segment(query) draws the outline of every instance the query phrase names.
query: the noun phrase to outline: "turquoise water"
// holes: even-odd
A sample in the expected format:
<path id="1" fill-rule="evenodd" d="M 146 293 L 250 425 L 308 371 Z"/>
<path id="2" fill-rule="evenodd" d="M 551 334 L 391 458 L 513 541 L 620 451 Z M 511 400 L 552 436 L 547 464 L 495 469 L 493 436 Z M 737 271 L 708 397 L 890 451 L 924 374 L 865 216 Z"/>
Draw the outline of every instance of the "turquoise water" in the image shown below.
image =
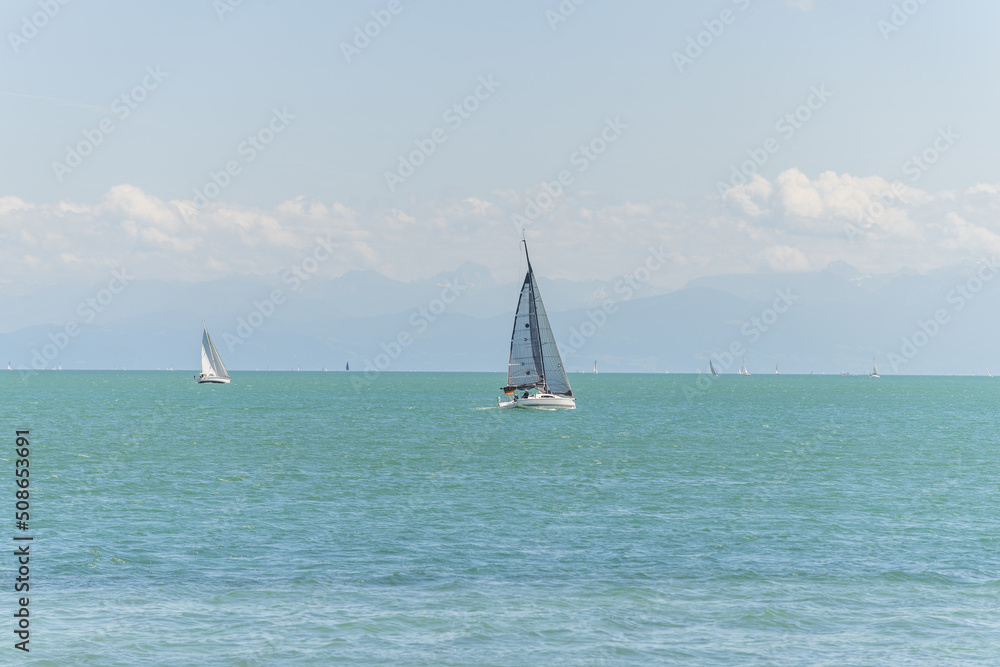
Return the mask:
<path id="1" fill-rule="evenodd" d="M 995 664 L 1000 651 L 1000 458 L 997 454 L 999 379 L 945 377 L 724 376 L 711 381 L 683 375 L 572 375 L 579 409 L 547 412 L 490 409 L 504 378 L 498 374 L 383 374 L 358 387 L 359 373 L 237 373 L 229 386 L 198 386 L 182 372 L 48 372 L 29 378 L 0 373 L 0 393 L 9 442 L 0 465 L 13 480 L 13 430 L 31 429 L 32 568 L 30 665 L 137 665 L 407 664 L 412 665 L 662 664 L 747 665 Z M 2 558 L 3 660 L 23 657 L 12 649 L 13 557 Z M 18 532 L 6 521 L 6 543 Z"/>

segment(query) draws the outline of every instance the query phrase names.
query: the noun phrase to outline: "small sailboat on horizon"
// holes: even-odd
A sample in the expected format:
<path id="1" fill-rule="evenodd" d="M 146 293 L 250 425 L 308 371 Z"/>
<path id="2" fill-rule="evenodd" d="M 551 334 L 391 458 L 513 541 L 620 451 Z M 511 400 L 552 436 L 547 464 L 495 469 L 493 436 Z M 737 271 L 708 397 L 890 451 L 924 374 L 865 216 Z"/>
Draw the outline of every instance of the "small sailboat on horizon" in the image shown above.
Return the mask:
<path id="1" fill-rule="evenodd" d="M 202 374 L 194 376 L 198 383 L 211 383 L 226 384 L 230 383 L 231 379 L 207 330 L 207 326 L 203 323 L 204 331 L 201 351 L 202 367 Z"/>
<path id="2" fill-rule="evenodd" d="M 745 361 L 745 358 L 741 357 L 742 363 L 742 367 L 738 370 L 738 374 L 746 376 L 750 376 L 751 374 L 747 368 Z"/>
<path id="3" fill-rule="evenodd" d="M 710 360 L 710 371 L 713 377 L 717 377 L 718 375 L 717 371 L 715 370 L 711 359 Z"/>
<path id="4" fill-rule="evenodd" d="M 596 359 L 594 363 L 593 374 L 598 374 L 598 369 L 597 362 Z"/>
<path id="5" fill-rule="evenodd" d="M 775 374 L 778 375 L 780 375 L 780 373 L 778 369 L 778 365 L 776 364 L 775 370 Z"/>
<path id="6" fill-rule="evenodd" d="M 497 397 L 498 406 L 502 408 L 556 408 L 575 409 L 575 400 L 538 288 L 528 254 L 526 243 L 522 238 L 527 262 L 527 270 L 521 290 L 513 325 L 508 371 L 507 385 L 501 388 L 506 396 L 514 396 L 511 400 L 503 401 L 501 397 Z M 516 391 L 523 391 L 523 395 L 517 396 Z"/>
<path id="7" fill-rule="evenodd" d="M 869 375 L 870 378 L 880 378 L 875 358 L 873 356 L 873 369 Z"/>

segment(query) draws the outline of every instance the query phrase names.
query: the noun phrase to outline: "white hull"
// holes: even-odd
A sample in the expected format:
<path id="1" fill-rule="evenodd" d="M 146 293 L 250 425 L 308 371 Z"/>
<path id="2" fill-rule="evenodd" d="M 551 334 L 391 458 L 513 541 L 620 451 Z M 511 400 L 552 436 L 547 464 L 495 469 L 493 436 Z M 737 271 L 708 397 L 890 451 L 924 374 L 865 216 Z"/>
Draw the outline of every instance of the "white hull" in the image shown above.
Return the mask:
<path id="1" fill-rule="evenodd" d="M 210 383 L 227 384 L 232 380 L 228 377 L 223 377 L 213 376 L 211 377 L 196 377 L 197 383 Z"/>
<path id="2" fill-rule="evenodd" d="M 523 398 L 515 398 L 510 401 L 502 401 L 498 396 L 498 406 L 502 408 L 524 408 L 547 409 L 575 409 L 575 398 L 548 394 L 538 394 Z"/>

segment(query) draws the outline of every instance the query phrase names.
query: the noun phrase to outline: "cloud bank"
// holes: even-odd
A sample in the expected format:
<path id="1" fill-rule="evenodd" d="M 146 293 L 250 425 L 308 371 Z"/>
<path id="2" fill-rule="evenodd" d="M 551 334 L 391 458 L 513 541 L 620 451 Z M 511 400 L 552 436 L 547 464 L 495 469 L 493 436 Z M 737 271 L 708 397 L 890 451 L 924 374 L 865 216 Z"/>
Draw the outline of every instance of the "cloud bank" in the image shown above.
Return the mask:
<path id="1" fill-rule="evenodd" d="M 607 201 L 592 193 L 565 194 L 553 200 L 540 188 L 530 192 L 494 191 L 483 197 L 459 197 L 352 208 L 340 203 L 296 198 L 264 210 L 221 201 L 198 211 L 188 202 L 164 201 L 130 184 L 112 187 L 99 202 L 31 203 L 14 196 L 0 197 L 0 283 L 9 289 L 101 279 L 113 269 L 124 266 L 139 279 L 198 281 L 238 274 L 276 274 L 309 255 L 319 237 L 336 244 L 336 253 L 319 271 L 332 277 L 354 269 L 372 269 L 400 281 L 422 279 L 472 261 L 488 266 L 500 280 L 515 280 L 520 270 L 515 213 L 525 225 L 537 270 L 550 277 L 577 280 L 606 280 L 635 269 L 654 246 L 670 256 L 670 265 L 653 278 L 656 289 L 673 289 L 694 278 L 727 273 L 792 272 L 818 269 L 842 260 L 871 273 L 891 272 L 905 266 L 922 271 L 1000 254 L 1000 184 L 976 184 L 963 191 L 930 192 L 879 177 L 824 172 L 813 178 L 793 168 L 769 180 L 758 175 L 718 197 L 686 200 Z"/>

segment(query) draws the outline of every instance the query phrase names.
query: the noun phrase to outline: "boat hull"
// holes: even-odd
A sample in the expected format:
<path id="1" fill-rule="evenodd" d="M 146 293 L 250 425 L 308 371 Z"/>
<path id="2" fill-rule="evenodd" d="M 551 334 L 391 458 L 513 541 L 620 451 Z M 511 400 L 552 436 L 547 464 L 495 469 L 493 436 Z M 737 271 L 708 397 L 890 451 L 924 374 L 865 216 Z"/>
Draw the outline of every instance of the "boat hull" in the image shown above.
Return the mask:
<path id="1" fill-rule="evenodd" d="M 515 398 L 510 401 L 503 401 L 498 397 L 498 407 L 505 408 L 542 409 L 575 409 L 575 398 L 548 394 L 538 394 L 523 398 Z"/>
<path id="2" fill-rule="evenodd" d="M 207 377 L 203 378 L 196 378 L 198 384 L 202 384 L 206 383 L 221 384 L 227 384 L 231 382 L 230 378 L 226 377 Z"/>

